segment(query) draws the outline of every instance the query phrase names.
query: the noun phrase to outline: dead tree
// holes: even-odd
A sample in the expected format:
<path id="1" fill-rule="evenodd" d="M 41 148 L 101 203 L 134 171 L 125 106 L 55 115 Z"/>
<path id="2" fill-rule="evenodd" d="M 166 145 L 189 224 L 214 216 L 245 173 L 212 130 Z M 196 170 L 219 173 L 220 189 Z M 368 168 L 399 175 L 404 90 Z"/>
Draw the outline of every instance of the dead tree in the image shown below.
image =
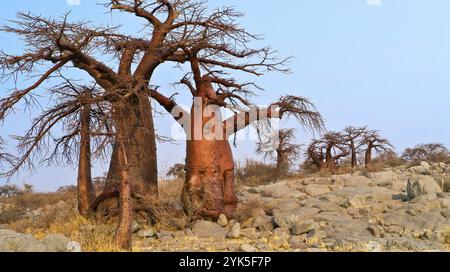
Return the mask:
<path id="1" fill-rule="evenodd" d="M 285 177 L 293 163 L 299 158 L 301 145 L 295 144 L 295 129 L 283 129 L 278 132 L 278 139 L 273 144 L 271 140 L 267 141 L 260 141 L 257 146 L 257 153 L 263 154 L 266 159 L 276 160 L 275 178 Z"/>
<path id="2" fill-rule="evenodd" d="M 343 136 L 345 140 L 346 145 L 349 147 L 351 155 L 351 164 L 352 168 L 354 168 L 358 166 L 358 154 L 361 150 L 359 149 L 361 148 L 363 144 L 360 140 L 361 136 L 365 133 L 366 129 L 366 127 L 356 128 L 357 127 L 348 126 L 348 127 L 344 129 Z"/>
<path id="3" fill-rule="evenodd" d="M 372 156 L 374 152 L 381 153 L 381 152 L 386 153 L 394 153 L 394 149 L 393 145 L 389 142 L 389 140 L 380 136 L 378 131 L 377 131 L 371 130 L 373 131 L 366 131 L 363 135 L 363 136 L 360 142 L 366 146 L 365 151 L 365 166 L 366 168 L 370 168 L 372 164 Z"/>

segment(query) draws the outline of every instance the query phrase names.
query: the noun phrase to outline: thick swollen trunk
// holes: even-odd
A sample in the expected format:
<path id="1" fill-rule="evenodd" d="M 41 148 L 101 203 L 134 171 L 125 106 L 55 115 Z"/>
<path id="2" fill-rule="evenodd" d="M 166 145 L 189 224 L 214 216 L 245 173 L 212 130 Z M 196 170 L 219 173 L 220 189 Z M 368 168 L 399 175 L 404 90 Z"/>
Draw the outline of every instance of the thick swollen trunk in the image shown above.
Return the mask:
<path id="1" fill-rule="evenodd" d="M 356 149 L 353 143 L 351 146 L 351 164 L 352 168 L 353 168 L 357 167 L 357 154 Z"/>
<path id="2" fill-rule="evenodd" d="M 371 166 L 372 162 L 372 147 L 371 147 L 367 149 L 365 155 L 365 167 L 368 168 Z"/>
<path id="3" fill-rule="evenodd" d="M 150 101 L 146 95 L 132 97 L 127 101 L 126 105 L 121 106 L 123 110 L 119 120 L 115 120 L 116 123 L 123 122 L 123 126 L 127 130 L 129 135 L 127 138 L 125 147 L 130 155 L 128 158 L 129 164 L 129 177 L 133 182 L 134 186 L 133 190 L 138 190 L 140 194 L 145 194 L 156 195 L 158 191 L 157 164 L 156 151 L 156 139 L 153 121 L 152 111 Z M 118 188 L 122 170 L 119 160 L 117 143 L 113 148 L 113 152 L 108 173 L 107 180 L 104 192 L 109 192 Z"/>
<path id="4" fill-rule="evenodd" d="M 336 163 L 336 161 L 331 152 L 331 148 L 327 148 L 326 155 L 326 166 L 328 169 L 333 171 L 334 170 L 337 168 Z"/>
<path id="5" fill-rule="evenodd" d="M 81 110 L 80 115 L 81 122 L 80 139 L 80 146 L 79 163 L 77 184 L 78 200 L 78 209 L 80 214 L 85 217 L 88 215 L 91 204 L 93 203 L 96 197 L 91 175 L 91 157 L 90 134 L 90 105 L 84 105 Z"/>
<path id="6" fill-rule="evenodd" d="M 191 134 L 192 138 L 187 140 L 186 171 L 186 178 L 183 190 L 183 207 L 188 214 L 213 218 L 217 218 L 221 213 L 225 214 L 228 218 L 234 218 L 238 200 L 235 189 L 234 176 L 234 164 L 231 147 L 227 139 L 221 138 L 212 139 L 207 136 L 214 132 L 206 128 L 206 123 L 212 120 L 222 124 L 222 118 L 219 112 L 213 118 L 202 118 L 200 126 L 196 128 L 195 121 L 194 106 L 191 115 Z M 194 136 L 196 129 L 204 129 L 205 133 L 199 139 Z"/>
<path id="7" fill-rule="evenodd" d="M 287 167 L 285 155 L 284 157 L 282 153 L 283 152 L 277 151 L 277 161 L 275 175 L 276 178 L 282 178 L 286 176 L 287 172 Z"/>

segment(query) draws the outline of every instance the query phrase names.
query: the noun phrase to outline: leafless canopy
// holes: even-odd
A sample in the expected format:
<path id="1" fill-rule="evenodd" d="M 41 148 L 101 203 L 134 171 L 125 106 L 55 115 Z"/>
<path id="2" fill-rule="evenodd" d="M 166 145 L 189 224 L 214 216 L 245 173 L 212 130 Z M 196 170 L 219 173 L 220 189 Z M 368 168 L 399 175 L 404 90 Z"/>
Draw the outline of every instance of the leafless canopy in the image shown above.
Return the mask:
<path id="1" fill-rule="evenodd" d="M 402 155 L 402 158 L 406 160 L 407 162 L 414 163 L 422 161 L 439 162 L 444 162 L 449 160 L 450 154 L 447 148 L 443 144 L 439 143 L 431 143 L 429 144 L 420 144 L 413 148 L 407 148 Z"/>

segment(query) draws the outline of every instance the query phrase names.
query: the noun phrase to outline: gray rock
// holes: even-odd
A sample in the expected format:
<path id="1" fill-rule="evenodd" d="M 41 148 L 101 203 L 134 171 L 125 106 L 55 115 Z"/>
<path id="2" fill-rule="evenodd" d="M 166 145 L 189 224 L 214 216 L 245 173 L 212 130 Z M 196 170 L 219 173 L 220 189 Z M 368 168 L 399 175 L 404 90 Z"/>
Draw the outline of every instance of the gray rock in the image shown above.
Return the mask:
<path id="1" fill-rule="evenodd" d="M 236 239 L 240 238 L 241 234 L 241 228 L 239 223 L 235 223 L 231 228 L 227 235 L 227 238 L 230 239 Z"/>
<path id="2" fill-rule="evenodd" d="M 415 166 L 410 168 L 409 171 L 416 174 L 421 175 L 431 175 L 431 165 L 426 162 L 421 162 L 419 166 Z"/>
<path id="3" fill-rule="evenodd" d="M 132 223 L 131 230 L 132 228 L 132 233 L 134 233 L 138 232 L 141 228 L 141 227 L 137 221 L 133 220 Z"/>
<path id="4" fill-rule="evenodd" d="M 219 219 L 218 217 L 217 224 L 218 224 L 223 227 L 227 226 L 228 225 L 228 221 L 227 217 L 223 214 L 220 214 Z"/>
<path id="5" fill-rule="evenodd" d="M 431 176 L 422 176 L 414 175 L 408 180 L 406 188 L 408 198 L 413 199 L 426 194 L 439 193 L 443 191 L 440 187 Z"/>
<path id="6" fill-rule="evenodd" d="M 136 235 L 140 238 L 147 238 L 152 237 L 156 235 L 156 231 L 152 228 L 148 228 L 150 229 L 140 230 L 138 231 Z"/>
<path id="7" fill-rule="evenodd" d="M 76 253 L 78 252 L 82 252 L 82 250 L 81 246 L 78 242 L 72 241 L 71 241 L 67 244 L 66 251 L 68 252 L 72 252 Z"/>
<path id="8" fill-rule="evenodd" d="M 369 241 L 366 245 L 365 247 L 365 251 L 370 252 L 382 252 L 382 245 L 379 243 L 374 241 Z"/>
<path id="9" fill-rule="evenodd" d="M 261 195 L 265 197 L 282 198 L 298 198 L 304 196 L 304 194 L 292 188 L 290 188 L 280 183 L 281 184 L 270 185 L 265 188 L 261 190 Z"/>
<path id="10" fill-rule="evenodd" d="M 186 228 L 185 231 L 185 235 L 188 236 L 195 236 L 195 235 L 191 229 L 190 228 Z"/>
<path id="11" fill-rule="evenodd" d="M 345 199 L 344 204 L 343 202 L 342 207 L 347 208 L 353 208 L 358 209 L 363 208 L 367 205 L 366 204 L 364 197 L 360 196 L 361 195 L 358 195 Z"/>
<path id="12" fill-rule="evenodd" d="M 242 252 L 256 252 L 257 250 L 256 248 L 248 244 L 242 244 L 241 246 L 240 244 L 239 251 Z"/>
<path id="13" fill-rule="evenodd" d="M 447 210 L 444 210 L 441 212 L 442 216 L 446 218 L 446 219 L 450 219 L 450 209 L 445 209 Z"/>
<path id="14" fill-rule="evenodd" d="M 67 250 L 67 246 L 71 241 L 65 236 L 61 234 L 49 234 L 42 239 L 42 243 L 48 247 L 51 251 L 60 252 L 66 252 Z"/>
<path id="15" fill-rule="evenodd" d="M 273 230 L 274 237 L 275 236 L 282 238 L 288 238 L 290 236 L 290 232 L 288 228 L 277 228 Z"/>
<path id="16" fill-rule="evenodd" d="M 252 225 L 255 229 L 256 228 L 261 231 L 271 231 L 274 227 L 273 223 L 272 222 L 272 217 L 265 215 L 263 216 L 259 216 L 255 218 L 254 219 Z"/>
<path id="17" fill-rule="evenodd" d="M 331 192 L 330 188 L 326 185 L 310 184 L 305 187 L 304 190 L 305 193 L 310 196 L 316 196 L 324 194 Z"/>
<path id="18" fill-rule="evenodd" d="M 291 248 L 296 249 L 306 250 L 308 247 L 305 241 L 306 241 L 306 236 L 304 235 L 300 236 L 291 236 L 289 243 Z"/>
<path id="19" fill-rule="evenodd" d="M 18 233 L 11 230 L 5 229 L 0 231 L 0 252 L 47 252 L 51 250 L 45 245 L 32 236 L 30 235 Z"/>
<path id="20" fill-rule="evenodd" d="M 203 238 L 225 238 L 227 234 L 227 233 L 226 229 L 225 229 L 216 223 L 208 221 L 202 220 L 198 220 L 200 221 L 197 221 L 193 224 L 192 229 L 193 233 L 198 237 Z"/>
<path id="21" fill-rule="evenodd" d="M 319 225 L 315 221 L 311 220 L 307 220 L 309 221 L 297 222 L 299 223 L 294 223 L 291 228 L 291 234 L 294 235 L 299 235 L 307 233 L 314 230 L 318 229 Z"/>

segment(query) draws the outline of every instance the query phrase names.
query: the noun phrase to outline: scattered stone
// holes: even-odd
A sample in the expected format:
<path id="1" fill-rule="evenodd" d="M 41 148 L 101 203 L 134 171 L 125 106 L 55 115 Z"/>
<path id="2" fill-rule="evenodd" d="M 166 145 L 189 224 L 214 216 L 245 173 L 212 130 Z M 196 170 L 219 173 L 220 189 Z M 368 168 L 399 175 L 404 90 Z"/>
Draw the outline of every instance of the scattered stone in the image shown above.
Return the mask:
<path id="1" fill-rule="evenodd" d="M 375 225 L 373 226 L 369 226 L 367 229 L 374 237 L 381 238 L 383 237 L 383 228 L 381 226 Z"/>
<path id="2" fill-rule="evenodd" d="M 287 238 L 291 235 L 290 234 L 289 228 L 282 228 L 280 227 L 273 230 L 274 237 L 275 236 L 282 238 Z"/>
<path id="3" fill-rule="evenodd" d="M 138 232 L 141 228 L 141 227 L 137 221 L 133 220 L 131 228 L 132 232 L 133 233 L 134 233 Z"/>
<path id="4" fill-rule="evenodd" d="M 235 223 L 231 228 L 227 235 L 227 238 L 230 239 L 236 239 L 240 238 L 241 234 L 241 228 L 239 223 Z"/>
<path id="5" fill-rule="evenodd" d="M 289 243 L 290 243 L 290 247 L 293 249 L 298 249 L 305 250 L 309 247 L 308 246 L 305 241 L 306 241 L 306 236 L 304 235 L 302 236 L 291 236 Z"/>
<path id="6" fill-rule="evenodd" d="M 345 199 L 344 203 L 341 206 L 345 208 L 351 208 L 360 209 L 365 207 L 366 205 L 365 200 L 362 196 L 358 195 Z"/>
<path id="7" fill-rule="evenodd" d="M 213 222 L 202 220 L 198 220 L 193 224 L 192 229 L 193 233 L 198 237 L 203 238 L 225 238 L 227 234 L 227 233 L 226 229 L 225 229 L 218 224 Z"/>
<path id="8" fill-rule="evenodd" d="M 318 228 L 319 226 L 316 222 L 312 220 L 307 220 L 309 221 L 297 222 L 299 223 L 294 223 L 291 228 L 291 234 L 294 235 L 299 235 L 307 233 Z"/>
<path id="9" fill-rule="evenodd" d="M 152 228 L 148 228 L 150 229 L 140 230 L 137 232 L 137 236 L 140 238 L 147 238 L 152 237 L 156 235 L 156 231 Z"/>
<path id="10" fill-rule="evenodd" d="M 220 214 L 219 219 L 218 217 L 217 224 L 218 224 L 223 227 L 226 227 L 228 225 L 228 221 L 227 217 L 223 214 Z"/>
<path id="11" fill-rule="evenodd" d="M 444 210 L 441 212 L 442 216 L 446 218 L 446 219 L 450 219 L 450 209 L 445 209 L 447 210 Z"/>
<path id="12" fill-rule="evenodd" d="M 256 252 L 257 250 L 256 248 L 248 244 L 241 244 L 239 248 L 240 252 Z"/>
<path id="13" fill-rule="evenodd" d="M 67 252 L 71 252 L 76 253 L 82 252 L 82 250 L 81 246 L 78 242 L 72 241 L 70 241 L 67 245 L 66 250 Z"/>
<path id="14" fill-rule="evenodd" d="M 377 242 L 373 241 L 369 241 L 366 246 L 365 249 L 365 251 L 370 252 L 381 252 L 382 250 L 382 245 Z"/>
<path id="15" fill-rule="evenodd" d="M 310 196 L 317 196 L 331 192 L 330 188 L 326 185 L 310 184 L 305 187 L 304 190 L 305 193 Z"/>
<path id="16" fill-rule="evenodd" d="M 186 236 L 194 236 L 195 235 L 191 229 L 190 228 L 186 228 L 185 231 Z"/>
<path id="17" fill-rule="evenodd" d="M 59 252 L 64 252 L 67 250 L 67 246 L 70 242 L 70 240 L 65 236 L 61 234 L 49 234 L 42 239 L 42 243 L 46 246 L 52 251 Z"/>

